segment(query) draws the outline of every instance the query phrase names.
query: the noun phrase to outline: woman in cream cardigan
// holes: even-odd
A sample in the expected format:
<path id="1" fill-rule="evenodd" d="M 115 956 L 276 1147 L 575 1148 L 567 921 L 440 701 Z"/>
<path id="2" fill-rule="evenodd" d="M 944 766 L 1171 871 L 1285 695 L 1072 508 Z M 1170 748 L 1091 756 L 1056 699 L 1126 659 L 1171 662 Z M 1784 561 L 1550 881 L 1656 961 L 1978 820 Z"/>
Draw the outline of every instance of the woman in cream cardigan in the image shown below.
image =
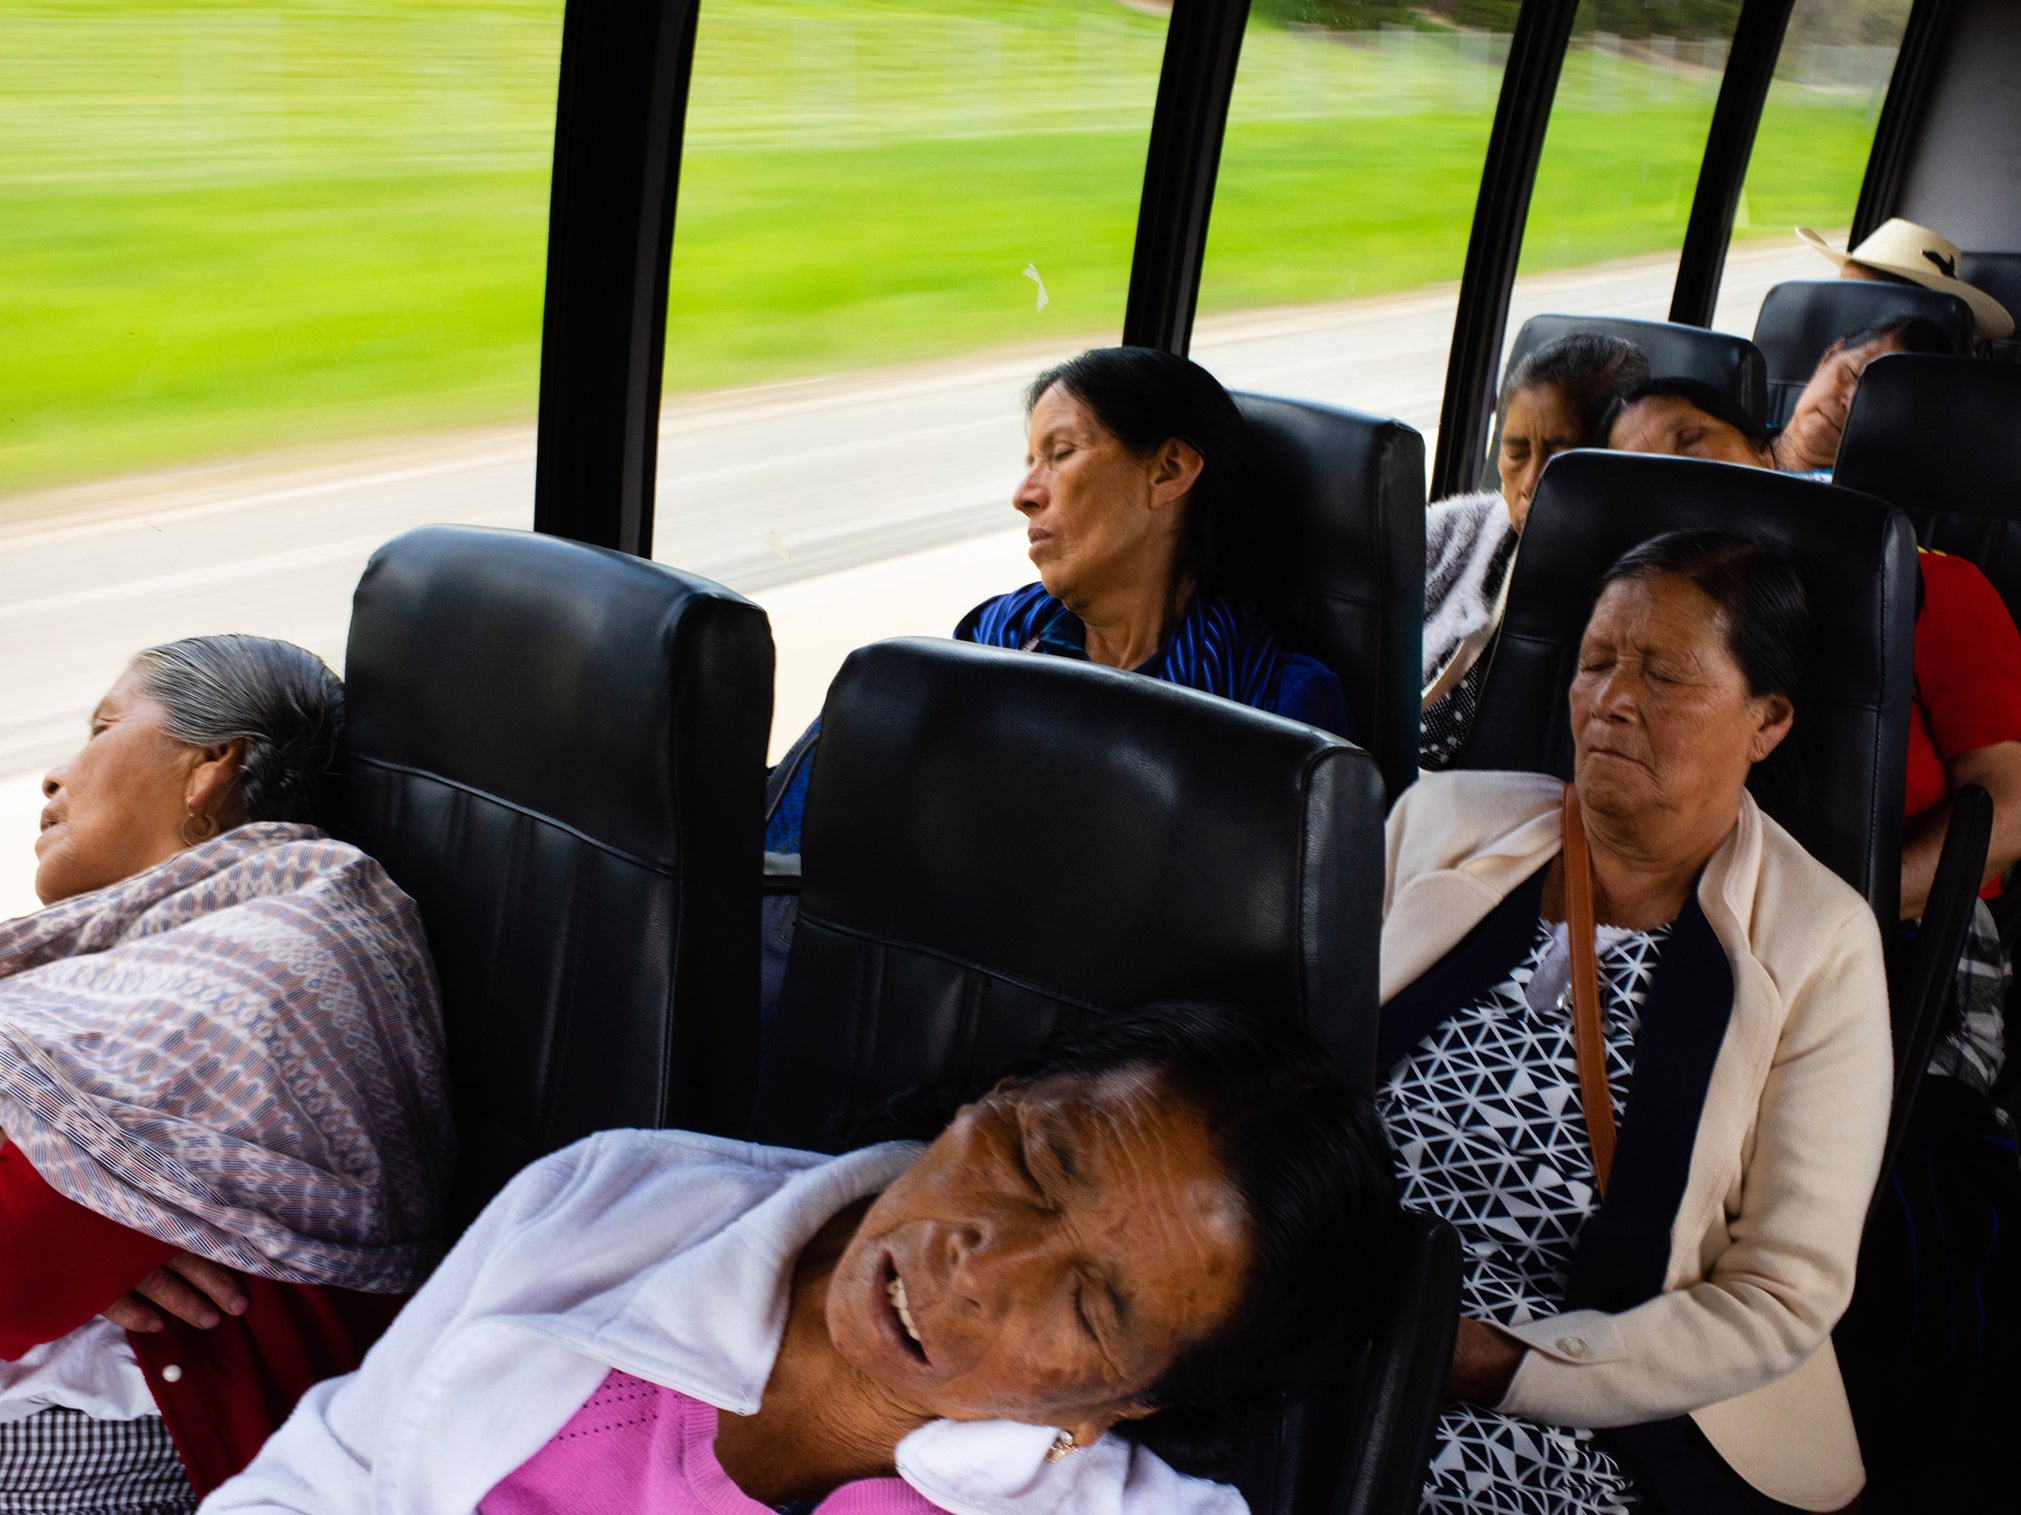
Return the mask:
<path id="1" fill-rule="evenodd" d="M 1429 776 L 1403 796 L 1389 820 L 1379 1101 L 1397 1147 L 1404 1199 L 1459 1226 L 1469 1255 L 1461 1328 L 1423 1502 L 1426 1511 L 1837 1511 L 1856 1498 L 1865 1476 L 1828 1334 L 1850 1299 L 1862 1220 L 1881 1158 L 1892 1068 L 1878 928 L 1866 904 L 1754 804 L 1745 782 L 1790 732 L 1799 696 L 1806 615 L 1800 581 L 1773 549 L 1738 536 L 1689 531 L 1646 542 L 1610 568 L 1583 638 L 1570 695 L 1576 800 L 1590 849 L 1608 1096 L 1620 1134 L 1610 1173 L 1598 1183 L 1573 1042 L 1563 837 L 1574 808 L 1559 781 L 1527 774 L 1456 772 Z"/>

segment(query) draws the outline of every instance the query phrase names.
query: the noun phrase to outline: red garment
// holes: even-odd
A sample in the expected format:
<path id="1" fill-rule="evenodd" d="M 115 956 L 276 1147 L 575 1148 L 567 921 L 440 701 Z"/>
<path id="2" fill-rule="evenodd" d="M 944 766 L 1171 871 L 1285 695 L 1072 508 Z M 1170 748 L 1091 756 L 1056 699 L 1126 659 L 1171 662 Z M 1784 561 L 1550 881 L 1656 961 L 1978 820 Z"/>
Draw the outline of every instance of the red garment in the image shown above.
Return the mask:
<path id="1" fill-rule="evenodd" d="M 170 1318 L 163 1333 L 128 1335 L 169 1432 L 199 1498 L 244 1468 L 313 1384 L 353 1371 L 408 1298 L 243 1278 L 250 1303 L 246 1313 L 207 1331 Z"/>
<path id="2" fill-rule="evenodd" d="M 1970 561 L 1942 553 L 1918 551 L 1924 601 L 1915 627 L 1913 664 L 1915 691 L 1909 734 L 1904 816 L 1911 823 L 1943 803 L 1950 792 L 1944 766 L 1947 759 L 2004 741 L 2021 740 L 2021 635 L 1994 587 Z M 1998 880 L 1981 892 L 1989 899 L 2001 893 Z"/>
<path id="3" fill-rule="evenodd" d="M 16 1146 L 0 1145 L 0 1274 L 0 1359 L 17 1360 L 31 1348 L 58 1339 L 97 1316 L 178 1250 L 85 1209 L 49 1187 Z"/>
<path id="4" fill-rule="evenodd" d="M 164 1332 L 127 1334 L 170 1434 L 199 1498 L 244 1467 L 313 1383 L 354 1370 L 406 1299 L 244 1277 L 248 1312 L 207 1331 L 168 1317 Z M 180 1250 L 100 1216 L 51 1188 L 14 1146 L 0 1147 L 0 1357 L 18 1357 L 32 1346 L 59 1338 L 93 1318 Z M 20 1237 L 34 1237 L 34 1246 L 18 1245 Z"/>

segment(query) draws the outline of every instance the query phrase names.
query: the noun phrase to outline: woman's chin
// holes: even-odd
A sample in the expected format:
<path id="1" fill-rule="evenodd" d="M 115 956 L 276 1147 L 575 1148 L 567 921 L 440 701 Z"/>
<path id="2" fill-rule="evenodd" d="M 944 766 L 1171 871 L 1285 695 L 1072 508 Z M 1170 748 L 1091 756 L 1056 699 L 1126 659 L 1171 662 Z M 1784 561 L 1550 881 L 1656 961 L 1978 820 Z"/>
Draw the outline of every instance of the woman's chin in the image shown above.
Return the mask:
<path id="1" fill-rule="evenodd" d="M 1653 776 L 1643 769 L 1624 760 L 1590 760 L 1582 766 L 1576 781 L 1582 811 L 1607 816 L 1630 816 L 1649 809 L 1655 798 Z"/>

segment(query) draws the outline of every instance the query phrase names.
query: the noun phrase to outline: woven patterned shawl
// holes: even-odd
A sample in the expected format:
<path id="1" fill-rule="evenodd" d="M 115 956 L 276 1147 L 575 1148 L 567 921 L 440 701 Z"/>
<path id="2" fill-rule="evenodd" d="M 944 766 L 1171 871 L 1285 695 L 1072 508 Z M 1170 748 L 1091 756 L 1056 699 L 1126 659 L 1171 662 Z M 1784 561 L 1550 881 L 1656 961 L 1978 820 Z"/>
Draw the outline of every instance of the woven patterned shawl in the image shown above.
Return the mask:
<path id="1" fill-rule="evenodd" d="M 307 826 L 264 823 L 241 826 L 132 878 L 0 925 L 0 1128 L 54 1188 L 103 1216 L 229 1266 L 277 1280 L 389 1293 L 415 1287 L 437 1258 L 438 1203 L 448 1175 L 451 1141 L 439 993 L 416 909 L 370 857 Z"/>

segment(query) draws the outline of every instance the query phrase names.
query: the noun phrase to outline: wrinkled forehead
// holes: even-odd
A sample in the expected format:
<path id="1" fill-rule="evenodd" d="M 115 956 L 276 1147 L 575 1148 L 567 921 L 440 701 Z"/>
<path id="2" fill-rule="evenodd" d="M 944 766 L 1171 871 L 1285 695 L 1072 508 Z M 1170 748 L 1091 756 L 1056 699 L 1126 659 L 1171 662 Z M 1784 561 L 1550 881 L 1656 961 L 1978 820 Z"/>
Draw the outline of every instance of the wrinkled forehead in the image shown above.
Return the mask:
<path id="1" fill-rule="evenodd" d="M 1608 639 L 1644 652 L 1664 651 L 1732 664 L 1727 645 L 1729 627 L 1721 605 L 1686 575 L 1651 569 L 1632 574 L 1607 584 L 1597 599 L 1585 630 L 1587 639 Z"/>
<path id="2" fill-rule="evenodd" d="M 1035 400 L 1028 417 L 1028 432 L 1034 437 L 1063 430 L 1100 429 L 1100 423 L 1091 409 L 1070 391 L 1062 381 L 1056 380 Z"/>
<path id="3" fill-rule="evenodd" d="M 1151 1195 L 1186 1202 L 1187 1211 L 1223 1234 L 1245 1231 L 1237 1189 L 1204 1112 L 1153 1066 L 1131 1065 L 1092 1074 L 1064 1073 L 1038 1079 L 1009 1091 L 1017 1103 L 1019 1126 L 1093 1195 L 1105 1193 L 1117 1203 Z"/>

